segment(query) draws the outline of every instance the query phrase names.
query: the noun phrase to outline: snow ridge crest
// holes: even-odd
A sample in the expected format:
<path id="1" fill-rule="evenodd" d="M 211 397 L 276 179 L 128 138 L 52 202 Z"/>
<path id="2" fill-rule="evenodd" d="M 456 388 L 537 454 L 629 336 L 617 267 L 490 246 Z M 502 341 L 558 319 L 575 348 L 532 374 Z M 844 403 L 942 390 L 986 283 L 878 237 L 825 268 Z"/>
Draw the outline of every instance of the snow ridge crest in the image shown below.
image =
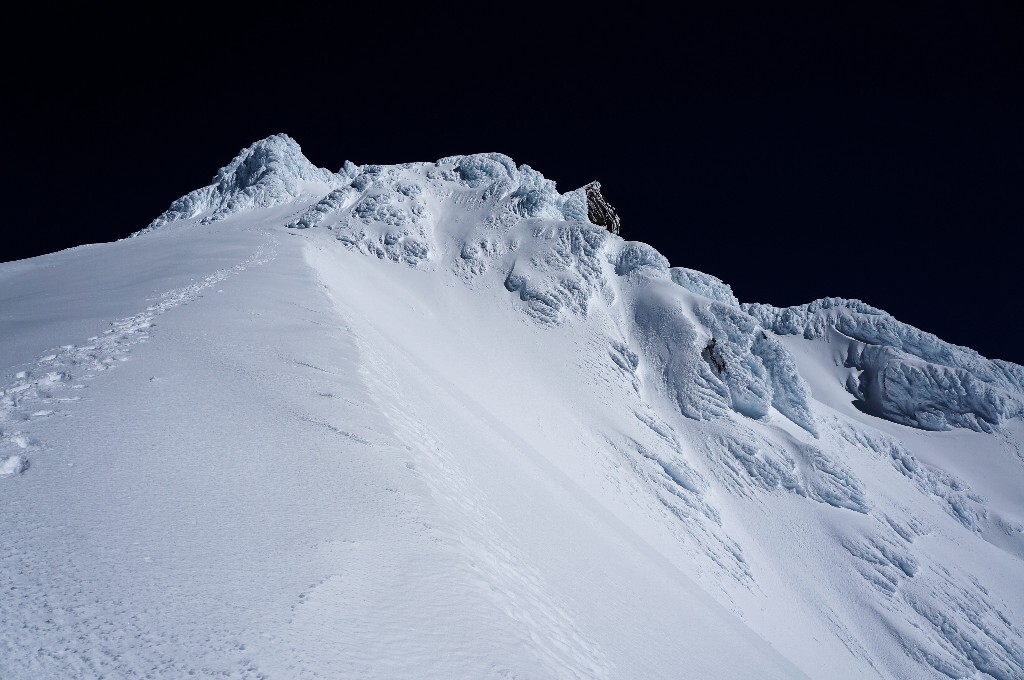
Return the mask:
<path id="1" fill-rule="evenodd" d="M 972 350 L 947 343 L 858 300 L 829 298 L 783 309 L 761 304 L 740 304 L 730 287 L 715 277 L 693 269 L 674 267 L 652 246 L 618 237 L 619 216 L 606 200 L 597 181 L 563 194 L 539 172 L 500 153 L 453 155 L 434 162 L 359 166 L 347 161 L 337 173 L 312 165 L 293 138 L 279 133 L 248 146 L 216 174 L 211 184 L 181 197 L 146 230 L 186 219 L 208 224 L 244 211 L 298 203 L 289 228 L 325 228 L 350 250 L 413 267 L 448 270 L 469 281 L 493 276 L 537 322 L 556 325 L 620 296 L 628 280 L 643 289 L 646 281 L 667 280 L 692 294 L 693 329 L 678 309 L 677 294 L 651 314 L 641 311 L 654 303 L 642 302 L 636 319 L 654 322 L 653 334 L 691 338 L 690 344 L 665 349 L 665 378 L 686 414 L 712 417 L 719 407 L 762 419 L 772 406 L 812 434 L 817 432 L 808 390 L 789 351 L 775 338 L 792 335 L 843 345 L 847 389 L 861 409 L 885 419 L 928 430 L 964 428 L 993 433 L 1007 420 L 1024 417 L 1024 366 L 988 360 Z"/>
<path id="2" fill-rule="evenodd" d="M 212 223 L 242 210 L 271 207 L 289 202 L 306 194 L 319 196 L 345 183 L 347 179 L 328 170 L 315 166 L 304 156 L 298 143 L 286 134 L 275 134 L 259 141 L 240 151 L 230 163 L 218 171 L 211 184 L 191 192 L 173 202 L 169 208 L 149 225 L 148 229 L 162 226 L 176 221 L 201 217 L 201 223 Z"/>
<path id="3" fill-rule="evenodd" d="M 846 367 L 854 370 L 847 382 L 847 388 L 865 411 L 899 423 L 928 430 L 948 430 L 956 427 L 988 432 L 996 431 L 1004 421 L 1024 416 L 1024 367 L 1002 360 L 988 360 L 972 349 L 951 344 L 931 334 L 899 321 L 889 314 L 860 301 L 837 298 L 827 298 L 785 309 L 763 304 L 744 304 L 742 309 L 778 335 L 801 335 L 808 339 L 845 344 L 844 361 Z"/>

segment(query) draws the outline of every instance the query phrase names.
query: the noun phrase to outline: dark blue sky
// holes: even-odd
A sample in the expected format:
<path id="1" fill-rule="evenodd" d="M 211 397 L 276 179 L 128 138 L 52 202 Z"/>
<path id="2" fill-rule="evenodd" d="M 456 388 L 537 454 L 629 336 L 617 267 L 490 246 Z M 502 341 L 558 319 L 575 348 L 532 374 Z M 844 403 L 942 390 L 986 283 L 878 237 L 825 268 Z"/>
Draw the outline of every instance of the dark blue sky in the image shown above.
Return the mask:
<path id="1" fill-rule="evenodd" d="M 93 9 L 39 18 L 18 28 L 22 42 L 4 41 L 6 160 L 1 190 L 8 209 L 0 260 L 16 259 L 87 242 L 120 238 L 143 226 L 178 196 L 203 184 L 242 147 L 273 132 L 288 132 L 314 162 L 335 169 L 346 159 L 365 164 L 428 160 L 457 153 L 499 150 L 540 170 L 565 190 L 598 178 L 623 219 L 624 236 L 653 244 L 675 264 L 710 272 L 732 284 L 741 300 L 795 304 L 830 295 L 860 298 L 926 330 L 990 356 L 1024 362 L 1019 336 L 1021 243 L 1024 218 L 1024 5 L 1008 2 L 931 3 L 768 10 L 736 5 L 666 14 L 588 8 L 555 11 L 545 5 L 444 5 L 327 11 L 287 8 L 269 16 L 251 10 L 223 16 L 178 11 L 134 17 Z"/>

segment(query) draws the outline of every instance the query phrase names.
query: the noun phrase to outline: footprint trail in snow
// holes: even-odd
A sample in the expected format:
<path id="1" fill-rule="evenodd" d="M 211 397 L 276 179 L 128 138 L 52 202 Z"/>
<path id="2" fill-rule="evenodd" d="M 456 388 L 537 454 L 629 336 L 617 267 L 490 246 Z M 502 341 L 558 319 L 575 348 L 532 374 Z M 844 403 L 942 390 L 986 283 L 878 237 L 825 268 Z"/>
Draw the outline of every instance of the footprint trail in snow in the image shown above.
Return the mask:
<path id="1" fill-rule="evenodd" d="M 250 257 L 231 267 L 220 269 L 194 283 L 162 293 L 154 303 L 141 312 L 111 322 L 110 327 L 100 335 L 90 337 L 84 343 L 63 345 L 50 350 L 36 360 L 20 367 L 0 389 L 0 478 L 12 477 L 25 472 L 30 468 L 29 452 L 42 450 L 46 446 L 23 430 L 30 421 L 59 416 L 68 403 L 80 400 L 88 381 L 128 360 L 133 347 L 149 339 L 157 317 L 173 309 L 194 302 L 209 288 L 252 267 L 266 264 L 276 256 L 276 240 L 268 238 Z"/>

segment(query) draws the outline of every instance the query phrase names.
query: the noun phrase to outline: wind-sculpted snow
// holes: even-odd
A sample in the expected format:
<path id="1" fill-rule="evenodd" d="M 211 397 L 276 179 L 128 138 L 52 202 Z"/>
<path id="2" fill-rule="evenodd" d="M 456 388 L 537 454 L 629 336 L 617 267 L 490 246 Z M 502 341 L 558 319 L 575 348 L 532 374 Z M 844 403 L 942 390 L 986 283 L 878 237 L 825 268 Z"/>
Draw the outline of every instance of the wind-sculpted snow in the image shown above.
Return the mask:
<path id="1" fill-rule="evenodd" d="M 978 673 L 1001 680 L 1019 679 L 1024 673 L 1024 648 L 1021 631 L 1007 616 L 1005 605 L 997 600 L 977 580 L 956 572 L 957 566 L 923 562 L 914 556 L 913 545 L 921 533 L 902 534 L 884 530 L 871 536 L 845 539 L 844 545 L 854 559 L 854 566 L 868 584 L 882 595 L 882 614 L 902 647 L 910 656 L 943 676 L 952 678 L 973 677 Z"/>
<path id="2" fill-rule="evenodd" d="M 830 333 L 840 333 L 848 344 L 844 362 L 853 370 L 847 388 L 865 411 L 901 423 L 935 431 L 959 427 L 987 432 L 1024 413 L 1024 367 L 985 359 L 971 350 L 950 345 L 862 302 L 830 298 L 786 309 L 747 303 L 741 308 L 756 321 L 746 321 L 729 286 L 713 276 L 691 269 L 672 267 L 654 248 L 640 242 L 625 242 L 589 221 L 587 186 L 560 195 L 554 183 L 535 170 L 498 153 L 451 156 L 432 163 L 356 166 L 348 161 L 337 174 L 313 166 L 290 137 L 276 134 L 247 148 L 215 176 L 214 183 L 178 199 L 151 227 L 191 218 L 207 223 L 242 211 L 284 204 L 306 195 L 319 199 L 290 221 L 292 228 L 327 227 L 347 246 L 378 258 L 420 267 L 445 258 L 462 278 L 472 279 L 494 268 L 503 272 L 502 285 L 519 297 L 525 311 L 540 322 L 557 324 L 574 315 L 586 316 L 594 297 L 615 298 L 603 262 L 610 262 L 618 276 L 665 276 L 689 292 L 719 302 L 695 314 L 717 345 L 700 348 L 712 370 L 698 369 L 693 386 L 684 389 L 678 380 L 671 380 L 685 414 L 715 413 L 722 404 L 752 418 L 764 418 L 771 406 L 812 433 L 816 430 L 808 405 L 808 391 L 788 351 L 763 330 L 831 341 Z"/>
<path id="3" fill-rule="evenodd" d="M 528 166 L 518 166 L 502 153 L 447 157 L 436 162 L 395 166 L 365 166 L 357 171 L 350 185 L 332 191 L 289 223 L 293 228 L 323 227 L 334 231 L 339 242 L 362 253 L 416 267 L 448 266 L 468 280 L 494 269 L 505 273 L 500 284 L 518 296 L 526 312 L 540 322 L 558 324 L 569 315 L 586 315 L 590 300 L 608 287 L 603 268 L 609 254 L 605 253 L 611 234 L 604 228 L 588 223 L 586 193 L 583 189 L 560 196 L 553 183 Z M 645 244 L 628 244 L 619 253 L 616 271 L 621 275 L 642 267 L 668 268 L 664 258 Z"/>
<path id="4" fill-rule="evenodd" d="M 667 272 L 669 268 L 668 260 L 652 247 L 644 243 L 631 241 L 623 243 L 616 258 L 615 273 L 622 277 L 643 269 L 647 269 L 657 273 Z"/>
<path id="5" fill-rule="evenodd" d="M 684 415 L 699 420 L 719 418 L 730 410 L 754 419 L 766 418 L 773 407 L 813 435 L 818 434 L 809 404 L 809 391 L 788 351 L 778 341 L 767 335 L 753 318 L 736 308 L 702 299 L 682 298 L 675 287 L 657 277 L 665 268 L 653 266 L 653 279 L 635 299 L 633 317 L 640 347 L 668 393 Z M 641 258 L 631 257 L 627 260 L 635 264 Z"/>
<path id="6" fill-rule="evenodd" d="M 936 566 L 934 574 L 938 586 L 924 594 L 909 586 L 903 597 L 916 614 L 930 627 L 929 645 L 923 644 L 908 635 L 903 641 L 910 653 L 939 672 L 950 677 L 969 677 L 978 671 L 998 680 L 1014 680 L 1024 677 L 1024 648 L 1022 631 L 1012 623 L 984 587 L 976 583 L 957 581 L 948 570 Z"/>
<path id="7" fill-rule="evenodd" d="M 722 303 L 736 307 L 741 306 L 730 286 L 714 276 L 691 269 L 680 267 L 671 267 L 670 273 L 672 281 L 692 292 Z"/>
<path id="8" fill-rule="evenodd" d="M 673 524 L 675 535 L 717 575 L 748 586 L 752 583 L 752 576 L 740 545 L 730 538 L 724 529 L 719 511 L 713 505 L 709 497 L 710 486 L 704 478 L 686 459 L 687 454 L 674 429 L 651 413 L 635 412 L 635 418 L 644 426 L 637 433 L 637 439 L 629 438 L 625 441 L 608 440 L 609 446 L 620 454 L 634 474 L 649 486 L 663 506 L 678 522 Z"/>
<path id="9" fill-rule="evenodd" d="M 771 406 L 811 433 L 817 433 L 809 405 L 810 390 L 798 372 L 794 361 L 788 350 L 764 331 L 754 318 L 736 308 L 720 303 L 710 303 L 705 305 L 698 305 L 694 312 L 712 334 L 713 341 L 705 351 L 705 357 L 719 362 L 721 370 L 712 362 L 717 378 L 728 385 L 734 409 L 753 418 L 764 418 Z"/>
<path id="10" fill-rule="evenodd" d="M 512 252 L 511 268 L 503 283 L 508 291 L 517 293 L 530 314 L 540 321 L 556 323 L 562 320 L 564 312 L 586 315 L 590 301 L 606 284 L 600 256 L 608 241 L 608 233 L 604 230 L 580 223 L 572 222 L 534 228 L 531 235 L 542 247 L 532 256 L 516 257 L 518 253 Z"/>
<path id="11" fill-rule="evenodd" d="M 588 222 L 586 186 L 563 194 L 558 193 L 555 183 L 527 165 L 516 166 L 515 162 L 505 154 L 489 153 L 450 157 L 439 160 L 433 177 L 454 178 L 463 187 L 483 190 L 479 197 L 483 200 L 504 201 L 505 208 L 523 217 L 530 217 L 582 222 Z"/>
<path id="12" fill-rule="evenodd" d="M 417 481 L 383 506 L 415 497 L 413 533 L 441 541 L 444 555 L 464 555 L 472 577 L 547 661 L 548 677 L 664 677 L 672 674 L 630 673 L 589 614 L 551 584 L 572 582 L 584 601 L 595 574 L 577 566 L 561 583 L 550 571 L 551 553 L 533 553 L 517 539 L 533 531 L 522 518 L 552 486 L 552 527 L 580 511 L 562 504 L 576 498 L 629 526 L 615 553 L 636 542 L 659 567 L 690 578 L 811 677 L 1023 677 L 1020 556 L 1024 554 L 1024 516 L 1015 479 L 1024 463 L 1020 441 L 1024 369 L 941 341 L 859 301 L 828 299 L 789 309 L 740 303 L 729 286 L 711 274 L 672 265 L 654 247 L 612 233 L 618 214 L 597 200 L 595 184 L 563 193 L 539 172 L 498 153 L 450 156 L 434 162 L 359 166 L 347 162 L 337 174 L 312 167 L 289 138 L 277 137 L 255 144 L 219 174 L 215 184 L 180 199 L 158 222 L 211 223 L 210 230 L 290 228 L 293 259 L 304 259 L 335 308 L 316 312 L 315 327 L 326 344 L 350 335 L 357 346 L 340 387 L 315 391 L 319 411 L 300 420 L 324 430 L 332 466 L 345 446 L 365 447 L 373 470 L 390 460 Z M 14 489 L 43 472 L 45 446 L 29 428 L 77 396 L 84 350 L 109 363 L 119 358 L 120 330 L 110 338 L 50 352 L 3 387 L 0 424 L 0 483 Z M 336 577 L 312 587 L 313 600 L 342 619 L 359 589 Z M 346 421 L 359 403 L 382 411 L 363 429 Z M 133 338 L 146 339 L 152 313 L 126 320 Z M 295 291 L 296 308 L 313 313 L 313 287 Z M 304 363 L 320 379 L 332 374 L 326 349 L 321 360 Z M 647 639 L 653 632 L 641 628 L 613 639 Z M 424 562 L 425 569 L 450 574 L 449 562 Z M 552 532 L 551 545 L 584 546 Z M 286 278 L 285 268 L 276 266 L 270 288 Z M 423 508 L 443 508 L 426 522 L 417 513 Z M 311 332 L 286 312 L 289 328 Z M 634 582 L 614 611 L 632 601 Z M 264 307 L 248 299 L 254 320 Z M 288 408 L 311 408 L 297 397 Z"/>
<path id="13" fill-rule="evenodd" d="M 647 361 L 647 371 L 657 375 L 667 394 L 685 416 L 699 420 L 706 420 L 724 416 L 730 407 L 730 397 L 726 385 L 715 374 L 716 369 L 708 362 L 702 359 L 701 334 L 696 324 L 684 313 L 683 303 L 669 286 L 652 284 L 635 302 L 633 321 L 639 346 Z"/>
<path id="14" fill-rule="evenodd" d="M 856 428 L 847 424 L 835 422 L 830 429 L 837 437 L 846 442 L 890 461 L 895 470 L 912 481 L 924 495 L 939 503 L 946 512 L 970 531 L 979 530 L 979 507 L 984 504 L 984 499 L 972 491 L 966 482 L 943 470 L 930 468 L 921 462 L 897 439 L 863 428 Z"/>
<path id="15" fill-rule="evenodd" d="M 359 195 L 359 191 L 351 186 L 344 186 L 330 192 L 322 199 L 302 213 L 299 217 L 287 226 L 293 228 L 302 229 L 315 226 L 328 220 L 334 215 L 341 212 L 344 208 L 352 206 Z"/>
<path id="16" fill-rule="evenodd" d="M 740 309 L 729 287 L 714 277 L 692 270 L 673 268 L 657 250 L 641 242 L 625 241 L 605 228 L 589 223 L 587 187 L 561 195 L 540 173 L 499 153 L 448 157 L 432 163 L 352 168 L 352 184 L 332 191 L 288 224 L 294 228 L 324 227 L 333 231 L 343 244 L 365 254 L 419 268 L 450 268 L 469 282 L 491 271 L 503 274 L 500 285 L 517 296 L 523 310 L 539 323 L 558 325 L 573 317 L 587 317 L 594 300 L 614 301 L 618 287 L 640 285 L 649 279 L 670 280 L 679 286 L 663 290 L 670 304 L 684 304 L 680 288 L 719 302 L 706 309 L 699 304 L 693 309 L 703 333 L 710 333 L 727 365 L 711 371 L 699 358 L 704 346 L 668 344 L 652 361 L 672 356 L 664 368 L 666 381 L 684 413 L 695 418 L 713 417 L 727 408 L 752 418 L 765 418 L 772 407 L 813 434 L 816 428 L 807 403 L 808 392 L 787 350 Z M 675 337 L 676 329 L 647 326 L 644 331 Z M 635 302 L 642 318 L 648 304 L 640 295 Z M 617 277 L 633 282 L 620 284 Z M 649 347 L 660 345 L 652 338 Z"/>
<path id="17" fill-rule="evenodd" d="M 321 195 L 347 182 L 344 173 L 348 166 L 339 175 L 315 166 L 306 159 L 297 143 L 286 135 L 280 134 L 266 138 L 241 151 L 228 165 L 220 169 L 210 185 L 196 190 L 178 199 L 161 215 L 149 225 L 150 229 L 182 220 L 201 218 L 202 223 L 214 222 L 241 211 L 271 207 L 289 202 L 304 195 Z"/>
<path id="18" fill-rule="evenodd" d="M 746 304 L 742 307 L 768 328 L 779 334 L 801 334 L 804 338 L 846 343 L 845 365 L 859 372 L 848 380 L 848 389 L 868 412 L 900 423 L 929 430 L 946 430 L 956 427 L 988 432 L 997 429 L 1004 421 L 1024 415 L 1024 367 L 999 360 L 989 361 L 971 349 L 946 343 L 935 336 L 898 321 L 888 314 L 857 300 L 826 298 L 805 305 L 780 309 L 761 304 Z"/>
<path id="19" fill-rule="evenodd" d="M 745 495 L 758 488 L 767 491 L 786 491 L 831 506 L 866 514 L 871 510 L 864 485 L 846 465 L 820 447 L 810 444 L 790 441 L 784 444 L 768 440 L 745 428 L 735 426 L 732 433 L 720 435 L 710 440 L 707 446 L 709 456 L 716 460 L 723 480 L 736 494 Z"/>

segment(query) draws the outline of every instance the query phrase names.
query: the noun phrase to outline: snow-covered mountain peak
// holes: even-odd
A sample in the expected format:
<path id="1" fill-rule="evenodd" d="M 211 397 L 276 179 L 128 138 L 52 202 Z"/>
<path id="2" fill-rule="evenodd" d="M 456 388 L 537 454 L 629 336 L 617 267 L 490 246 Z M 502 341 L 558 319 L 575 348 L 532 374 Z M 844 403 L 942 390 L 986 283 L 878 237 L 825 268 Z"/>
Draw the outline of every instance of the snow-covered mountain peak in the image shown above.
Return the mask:
<path id="1" fill-rule="evenodd" d="M 831 298 L 789 308 L 740 303 L 726 282 L 694 269 L 673 266 L 651 246 L 619 238 L 620 219 L 596 181 L 563 194 L 539 172 L 500 153 L 457 154 L 433 162 L 359 166 L 346 161 L 337 174 L 312 165 L 288 135 L 273 135 L 244 149 L 215 176 L 213 183 L 178 199 L 150 228 L 178 221 L 208 223 L 255 210 L 295 203 L 288 227 L 327 229 L 346 247 L 370 256 L 424 270 L 449 272 L 474 285 L 490 285 L 514 294 L 521 309 L 540 323 L 558 325 L 574 317 L 609 316 L 619 331 L 609 342 L 623 342 L 633 332 L 678 335 L 686 325 L 689 343 L 650 355 L 650 366 L 659 366 L 682 412 L 692 417 L 710 417 L 727 410 L 762 419 L 773 408 L 813 434 L 816 430 L 808 401 L 810 393 L 789 349 L 779 339 L 794 335 L 843 347 L 838 373 L 852 401 L 865 412 L 896 422 L 930 430 L 965 428 L 983 431 L 998 430 L 1005 421 L 1024 416 L 1024 367 L 988 360 L 971 350 L 948 344 L 860 301 Z M 673 283 L 664 294 L 641 298 L 635 319 L 622 320 L 620 300 L 635 288 L 664 289 L 661 283 Z M 650 314 L 654 300 L 663 300 L 666 308 Z M 645 351 L 652 353 L 659 343 L 646 341 Z M 657 320 L 656 330 L 644 326 Z"/>
<path id="2" fill-rule="evenodd" d="M 375 200 L 390 202 L 390 194 L 401 193 L 408 197 L 427 188 L 444 198 L 457 191 L 475 190 L 477 199 L 520 216 L 589 222 L 619 234 L 620 220 L 615 210 L 601 192 L 601 184 L 595 181 L 565 194 L 558 193 L 555 183 L 527 165 L 518 165 L 508 156 L 495 152 L 450 156 L 433 163 L 409 163 L 390 166 L 374 165 L 358 166 L 347 160 L 337 173 L 315 166 L 303 155 L 297 142 L 286 134 L 278 134 L 259 141 L 244 149 L 214 177 L 212 183 L 178 199 L 161 215 L 149 225 L 149 229 L 180 221 L 193 220 L 206 224 L 223 219 L 230 215 L 255 209 L 273 207 L 301 199 L 322 199 L 322 205 L 315 206 L 295 221 L 296 226 L 310 226 L 324 216 L 317 213 L 336 212 L 338 206 L 355 196 L 383 197 Z M 403 219 L 392 211 L 390 222 Z M 372 207 L 364 203 L 364 214 Z"/>
<path id="3" fill-rule="evenodd" d="M 1024 395 L 1024 368 L 946 343 L 860 301 L 831 298 L 789 308 L 740 303 L 728 284 L 699 270 L 673 266 L 652 246 L 620 238 L 617 214 L 596 182 L 562 194 L 540 173 L 497 152 L 452 156 L 434 162 L 316 168 L 291 138 L 278 134 L 241 151 L 208 185 L 181 198 L 140 237 L 0 266 L 0 456 L 0 516 L 4 517 L 0 573 L 0 676 L 7 678 L 139 676 L 366 678 L 670 678 L 1024 678 Z"/>
<path id="4" fill-rule="evenodd" d="M 214 183 L 223 195 L 233 191 L 243 191 L 259 184 L 280 183 L 284 185 L 293 185 L 301 181 L 329 184 L 337 181 L 335 176 L 328 170 L 314 166 L 303 154 L 298 143 L 287 134 L 275 134 L 257 142 L 244 149 L 226 166 L 219 171 L 214 179 Z"/>
<path id="5" fill-rule="evenodd" d="M 275 134 L 259 141 L 242 150 L 229 164 L 220 169 L 210 184 L 181 197 L 149 225 L 150 229 L 174 222 L 196 218 L 203 223 L 214 222 L 241 211 L 277 206 L 307 196 L 319 197 L 346 181 L 345 176 L 313 165 L 303 154 L 297 142 L 286 134 Z"/>

